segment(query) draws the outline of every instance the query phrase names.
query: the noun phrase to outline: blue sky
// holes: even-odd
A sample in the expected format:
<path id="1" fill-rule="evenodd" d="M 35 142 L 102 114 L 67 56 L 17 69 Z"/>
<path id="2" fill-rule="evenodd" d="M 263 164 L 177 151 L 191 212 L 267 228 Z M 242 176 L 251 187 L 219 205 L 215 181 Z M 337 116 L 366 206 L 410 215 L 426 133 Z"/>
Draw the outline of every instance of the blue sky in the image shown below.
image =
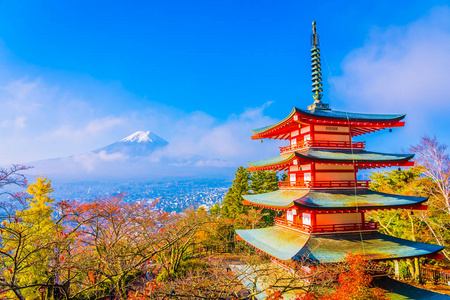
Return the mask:
<path id="1" fill-rule="evenodd" d="M 95 149 L 123 138 L 138 130 L 150 130 L 172 143 L 167 156 L 204 154 L 212 161 L 226 161 L 229 166 L 242 164 L 246 161 L 275 156 L 277 143 L 258 143 L 250 140 L 250 129 L 266 125 L 285 117 L 294 106 L 304 108 L 312 102 L 310 83 L 310 44 L 311 22 L 316 19 L 324 58 L 324 99 L 335 109 L 360 112 L 407 113 L 407 126 L 394 132 L 364 136 L 370 149 L 388 152 L 406 150 L 424 134 L 436 135 L 441 142 L 450 143 L 448 115 L 450 111 L 450 8 L 443 1 L 240 1 L 90 1 L 0 1 L 0 12 L 0 165 L 70 155 Z"/>

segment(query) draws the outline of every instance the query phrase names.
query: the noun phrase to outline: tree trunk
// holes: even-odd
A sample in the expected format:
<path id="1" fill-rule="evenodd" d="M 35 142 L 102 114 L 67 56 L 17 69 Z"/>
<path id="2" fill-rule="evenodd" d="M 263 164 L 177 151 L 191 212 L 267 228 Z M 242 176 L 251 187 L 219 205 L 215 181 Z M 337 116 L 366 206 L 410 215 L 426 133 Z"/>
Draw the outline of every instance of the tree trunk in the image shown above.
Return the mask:
<path id="1" fill-rule="evenodd" d="M 398 260 L 394 260 L 394 267 L 395 277 L 396 279 L 400 279 L 399 268 L 399 262 Z"/>
<path id="2" fill-rule="evenodd" d="M 415 281 L 416 276 L 415 271 L 414 265 L 411 260 L 412 259 L 407 259 L 406 262 L 408 266 L 411 276 L 411 279 Z"/>
<path id="3" fill-rule="evenodd" d="M 415 282 L 422 283 L 422 279 L 420 269 L 419 258 L 415 257 L 417 258 L 414 258 L 415 273 L 416 277 L 415 279 L 417 281 Z"/>

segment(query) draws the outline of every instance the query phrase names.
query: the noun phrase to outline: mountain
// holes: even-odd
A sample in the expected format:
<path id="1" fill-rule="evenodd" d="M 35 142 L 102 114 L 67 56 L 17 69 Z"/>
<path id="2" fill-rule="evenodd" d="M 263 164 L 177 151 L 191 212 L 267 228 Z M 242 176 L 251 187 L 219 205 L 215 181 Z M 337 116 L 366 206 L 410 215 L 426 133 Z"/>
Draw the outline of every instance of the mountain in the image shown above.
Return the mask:
<path id="1" fill-rule="evenodd" d="M 24 164 L 35 167 L 26 173 L 31 176 L 36 176 L 41 174 L 54 180 L 74 181 L 87 180 L 121 180 L 125 179 L 142 180 L 168 179 L 172 180 L 176 178 L 228 178 L 234 173 L 234 167 L 220 165 L 221 161 L 211 161 L 199 155 L 195 157 L 181 157 L 173 155 L 175 149 L 169 149 L 170 143 L 150 131 L 137 131 L 129 136 L 112 144 L 88 152 L 69 156 L 32 162 Z"/>
<path id="2" fill-rule="evenodd" d="M 96 153 L 100 153 L 104 152 L 105 154 L 112 155 L 118 153 L 126 157 L 133 158 L 144 157 L 148 156 L 152 153 L 158 148 L 164 147 L 168 145 L 168 142 L 150 131 L 137 131 L 131 135 L 119 141 L 98 149 L 97 149 L 90 152 Z"/>

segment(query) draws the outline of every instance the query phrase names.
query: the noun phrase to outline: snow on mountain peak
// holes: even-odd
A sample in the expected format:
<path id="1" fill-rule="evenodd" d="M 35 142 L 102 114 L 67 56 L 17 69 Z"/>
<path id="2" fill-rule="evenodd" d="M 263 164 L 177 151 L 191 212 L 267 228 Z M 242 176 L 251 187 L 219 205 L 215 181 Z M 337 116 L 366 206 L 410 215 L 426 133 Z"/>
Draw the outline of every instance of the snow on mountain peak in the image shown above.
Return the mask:
<path id="1" fill-rule="evenodd" d="M 150 131 L 138 131 L 120 141 L 124 142 L 128 142 L 147 143 L 166 143 L 166 141 Z"/>

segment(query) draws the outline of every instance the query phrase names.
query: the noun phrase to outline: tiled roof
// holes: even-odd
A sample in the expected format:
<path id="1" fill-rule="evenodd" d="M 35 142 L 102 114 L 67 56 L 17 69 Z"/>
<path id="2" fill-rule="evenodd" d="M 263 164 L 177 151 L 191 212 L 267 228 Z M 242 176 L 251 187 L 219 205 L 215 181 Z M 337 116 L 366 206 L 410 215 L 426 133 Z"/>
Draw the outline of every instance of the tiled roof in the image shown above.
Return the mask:
<path id="1" fill-rule="evenodd" d="M 301 109 L 295 107 L 287 117 L 280 121 L 275 124 L 252 130 L 251 132 L 254 134 L 258 134 L 266 131 L 270 129 L 274 128 L 288 120 L 296 113 L 306 116 L 321 118 L 349 121 L 374 122 L 378 121 L 381 122 L 398 121 L 404 118 L 406 114 L 374 114 L 358 113 L 346 112 L 338 111 L 330 109 L 326 110 L 318 110 L 312 111 Z"/>
<path id="2" fill-rule="evenodd" d="M 254 204 L 263 206 L 283 209 L 288 207 L 297 206 L 315 209 L 357 209 L 355 208 L 367 209 L 385 207 L 400 207 L 404 206 L 408 207 L 425 202 L 429 198 L 425 197 L 417 197 L 397 195 L 377 192 L 365 189 L 361 190 L 320 190 L 322 191 L 308 190 L 283 189 L 272 192 L 252 195 L 243 195 L 244 199 Z"/>
<path id="3" fill-rule="evenodd" d="M 374 152 L 359 150 L 330 150 L 308 149 L 307 150 L 285 154 L 271 158 L 262 160 L 249 162 L 248 164 L 253 167 L 261 167 L 281 164 L 288 162 L 295 157 L 303 158 L 307 160 L 331 162 L 365 162 L 369 163 L 372 162 L 395 162 L 408 160 L 414 157 L 414 154 L 394 154 Z"/>
<path id="4" fill-rule="evenodd" d="M 295 107 L 295 111 L 303 115 L 308 115 L 316 117 L 329 118 L 345 120 L 356 121 L 384 121 L 382 122 L 391 121 L 395 121 L 403 119 L 405 116 L 405 114 L 377 114 L 357 113 L 338 111 L 330 109 L 326 110 L 318 110 L 312 111 L 296 108 Z"/>
<path id="5" fill-rule="evenodd" d="M 366 259 L 375 260 L 382 260 L 412 258 L 436 253 L 444 248 L 443 246 L 421 243 L 402 239 L 378 233 L 362 233 L 314 235 L 309 235 L 280 227 L 275 226 L 261 229 L 236 230 L 237 234 L 248 243 L 272 256 L 282 260 L 287 260 L 291 259 L 310 262 L 311 263 L 334 263 L 343 261 L 348 252 L 355 254 L 363 255 Z"/>

